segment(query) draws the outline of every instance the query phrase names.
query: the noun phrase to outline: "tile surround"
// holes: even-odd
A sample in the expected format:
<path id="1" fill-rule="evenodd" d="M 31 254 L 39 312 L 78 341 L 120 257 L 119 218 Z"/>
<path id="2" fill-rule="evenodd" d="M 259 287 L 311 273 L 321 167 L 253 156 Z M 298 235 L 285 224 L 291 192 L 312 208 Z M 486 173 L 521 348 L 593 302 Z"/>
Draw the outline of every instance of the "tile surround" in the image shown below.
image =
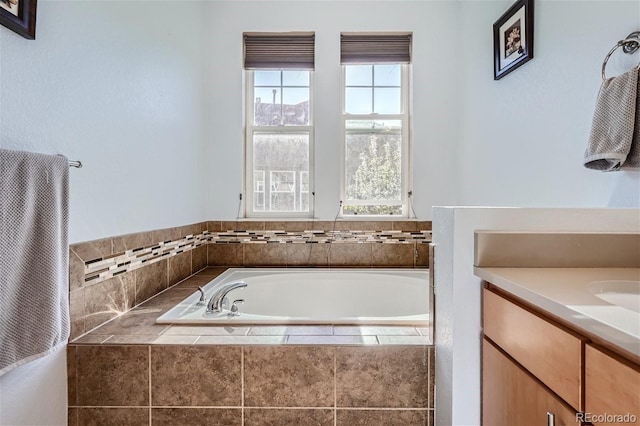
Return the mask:
<path id="1" fill-rule="evenodd" d="M 411 221 L 381 222 L 313 222 L 211 221 L 182 227 L 117 237 L 72 245 L 70 256 L 70 296 L 74 339 L 104 320 L 112 320 L 68 345 L 69 405 L 69 424 L 195 425 L 204 424 L 247 425 L 257 424 L 346 425 L 370 424 L 433 425 L 433 346 L 423 329 L 391 327 L 300 326 L 278 327 L 195 327 L 156 325 L 154 320 L 166 309 L 231 266 L 304 266 L 427 267 L 431 223 Z M 114 313 L 104 309 L 110 294 L 118 294 L 115 305 L 130 307 L 164 290 L 162 294 L 113 319 Z M 350 384 L 355 379 L 361 386 Z"/>
<path id="2" fill-rule="evenodd" d="M 200 425 L 281 425 L 285 424 L 316 425 L 433 425 L 432 382 L 427 382 L 433 369 L 433 346 L 390 348 L 329 346 L 325 347 L 147 345 L 92 346 L 71 344 L 68 348 L 69 378 L 69 424 Z M 89 368 L 98 373 L 84 378 Z"/>

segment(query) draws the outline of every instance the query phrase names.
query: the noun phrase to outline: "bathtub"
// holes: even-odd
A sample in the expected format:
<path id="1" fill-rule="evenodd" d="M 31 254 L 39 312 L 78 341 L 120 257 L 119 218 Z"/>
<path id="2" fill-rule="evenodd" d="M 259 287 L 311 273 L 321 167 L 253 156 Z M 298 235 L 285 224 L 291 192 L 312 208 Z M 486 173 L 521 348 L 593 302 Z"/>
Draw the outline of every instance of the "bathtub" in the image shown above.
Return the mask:
<path id="1" fill-rule="evenodd" d="M 430 295 L 427 269 L 321 269 L 230 268 L 203 287 L 206 301 L 219 289 L 234 282 L 243 281 L 247 283 L 246 287 L 233 290 L 228 294 L 221 313 L 207 313 L 207 307 L 199 302 L 201 295 L 198 290 L 157 319 L 158 324 L 218 324 L 222 325 L 243 324 L 348 324 L 429 326 L 429 301 Z M 237 299 L 245 300 L 242 304 L 238 303 L 238 315 L 231 315 L 230 304 Z"/>

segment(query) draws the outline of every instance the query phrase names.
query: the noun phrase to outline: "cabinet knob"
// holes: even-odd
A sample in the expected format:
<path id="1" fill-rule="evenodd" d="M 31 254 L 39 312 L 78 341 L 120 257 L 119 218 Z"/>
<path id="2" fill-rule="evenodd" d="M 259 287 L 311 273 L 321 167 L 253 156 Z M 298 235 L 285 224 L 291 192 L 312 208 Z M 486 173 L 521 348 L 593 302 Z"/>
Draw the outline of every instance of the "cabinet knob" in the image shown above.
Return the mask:
<path id="1" fill-rule="evenodd" d="M 547 426 L 555 426 L 555 416 L 553 413 L 549 412 L 547 412 Z"/>

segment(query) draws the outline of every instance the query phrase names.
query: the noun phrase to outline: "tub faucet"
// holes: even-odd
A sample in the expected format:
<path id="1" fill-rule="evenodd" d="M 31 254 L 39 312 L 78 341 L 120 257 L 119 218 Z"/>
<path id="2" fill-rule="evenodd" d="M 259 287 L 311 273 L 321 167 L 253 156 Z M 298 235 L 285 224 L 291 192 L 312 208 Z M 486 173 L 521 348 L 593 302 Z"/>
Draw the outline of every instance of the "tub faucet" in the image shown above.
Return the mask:
<path id="1" fill-rule="evenodd" d="M 224 286 L 216 292 L 214 294 L 210 299 L 207 305 L 207 313 L 218 313 L 222 311 L 222 307 L 224 300 L 228 293 L 235 289 L 247 287 L 247 283 L 243 281 L 238 281 Z"/>

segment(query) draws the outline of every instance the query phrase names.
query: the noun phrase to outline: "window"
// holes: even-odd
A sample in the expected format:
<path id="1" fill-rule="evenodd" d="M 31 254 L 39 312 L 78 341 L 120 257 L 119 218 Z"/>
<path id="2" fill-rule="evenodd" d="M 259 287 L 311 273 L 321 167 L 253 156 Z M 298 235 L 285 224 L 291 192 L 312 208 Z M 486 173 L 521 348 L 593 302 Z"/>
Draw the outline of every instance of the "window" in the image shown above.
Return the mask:
<path id="1" fill-rule="evenodd" d="M 383 35 L 343 35 L 341 43 L 341 57 L 343 68 L 343 98 L 344 154 L 342 170 L 342 185 L 343 215 L 407 215 L 409 135 L 409 82 L 410 35 Z"/>
<path id="2" fill-rule="evenodd" d="M 309 216 L 311 209 L 309 191 L 311 186 L 313 141 L 312 97 L 313 35 L 305 34 L 301 35 L 254 34 L 245 36 L 246 104 L 246 141 L 245 176 L 247 198 L 245 216 Z"/>

